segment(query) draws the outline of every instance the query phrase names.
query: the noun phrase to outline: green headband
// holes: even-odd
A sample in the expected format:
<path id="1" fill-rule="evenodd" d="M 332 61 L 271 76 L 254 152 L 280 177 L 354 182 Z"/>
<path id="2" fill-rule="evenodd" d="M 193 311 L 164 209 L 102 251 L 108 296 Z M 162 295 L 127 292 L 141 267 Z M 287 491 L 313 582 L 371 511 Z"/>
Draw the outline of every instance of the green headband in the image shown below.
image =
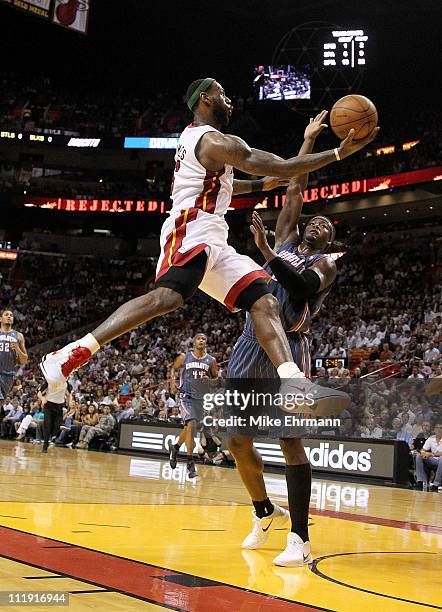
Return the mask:
<path id="1" fill-rule="evenodd" d="M 199 100 L 200 94 L 206 91 L 216 80 L 212 78 L 205 78 L 193 93 L 187 102 L 187 105 L 192 112 L 194 104 Z"/>

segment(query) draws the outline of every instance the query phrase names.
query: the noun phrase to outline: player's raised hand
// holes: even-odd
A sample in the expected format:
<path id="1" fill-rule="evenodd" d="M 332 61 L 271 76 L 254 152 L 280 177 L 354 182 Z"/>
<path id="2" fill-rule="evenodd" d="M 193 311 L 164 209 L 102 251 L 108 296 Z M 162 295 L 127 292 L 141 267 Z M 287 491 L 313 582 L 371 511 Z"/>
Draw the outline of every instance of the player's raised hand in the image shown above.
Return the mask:
<path id="1" fill-rule="evenodd" d="M 347 136 L 341 143 L 339 149 L 339 155 L 341 159 L 355 153 L 364 147 L 375 139 L 380 129 L 379 127 L 376 127 L 371 133 L 370 135 L 363 139 L 355 141 L 354 138 L 355 131 L 352 127 L 349 132 Z"/>
<path id="2" fill-rule="evenodd" d="M 255 243 L 258 248 L 262 251 L 270 248 L 267 241 L 266 233 L 266 229 L 260 216 L 255 210 L 252 214 L 252 225 L 249 227 L 254 237 Z"/>
<path id="3" fill-rule="evenodd" d="M 306 128 L 304 134 L 304 140 L 311 139 L 315 139 L 319 135 L 322 130 L 329 126 L 325 123 L 324 123 L 327 115 L 329 111 L 323 110 L 314 118 L 310 118 L 309 123 Z"/>
<path id="4" fill-rule="evenodd" d="M 287 186 L 290 180 L 277 177 L 265 176 L 262 180 L 263 182 L 262 191 L 270 191 L 278 188 Z"/>

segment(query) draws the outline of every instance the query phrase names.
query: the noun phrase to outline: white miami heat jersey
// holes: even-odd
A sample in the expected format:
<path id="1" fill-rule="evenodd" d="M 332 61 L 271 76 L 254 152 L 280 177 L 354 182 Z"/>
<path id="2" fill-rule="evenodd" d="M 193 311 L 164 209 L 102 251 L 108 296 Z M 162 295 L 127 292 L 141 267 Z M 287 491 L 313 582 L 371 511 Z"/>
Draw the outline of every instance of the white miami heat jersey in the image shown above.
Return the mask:
<path id="1" fill-rule="evenodd" d="M 195 149 L 202 136 L 208 132 L 220 132 L 210 125 L 206 125 L 193 127 L 192 124 L 185 128 L 180 137 L 175 156 L 175 170 L 172 185 L 172 205 L 171 216 L 175 216 L 180 211 L 190 208 L 194 208 L 200 211 L 223 217 L 230 205 L 233 189 L 233 168 L 227 165 L 217 172 L 206 170 L 200 163 L 195 154 Z"/>

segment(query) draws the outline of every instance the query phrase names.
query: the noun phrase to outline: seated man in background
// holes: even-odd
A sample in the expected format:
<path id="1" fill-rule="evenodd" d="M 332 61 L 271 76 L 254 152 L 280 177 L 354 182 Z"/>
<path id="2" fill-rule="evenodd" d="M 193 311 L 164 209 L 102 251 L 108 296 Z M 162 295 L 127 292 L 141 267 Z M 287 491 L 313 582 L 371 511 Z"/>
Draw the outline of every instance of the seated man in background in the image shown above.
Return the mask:
<path id="1" fill-rule="evenodd" d="M 23 414 L 23 410 L 17 398 L 14 398 L 11 403 L 12 403 L 12 407 L 3 419 L 1 425 L 1 437 L 6 438 L 15 437 L 16 430 L 15 429 L 15 423 L 21 421 Z"/>
<path id="2" fill-rule="evenodd" d="M 229 463 L 229 457 L 232 461 L 232 456 L 228 450 L 222 450 L 222 439 L 215 433 L 205 432 L 203 428 L 200 433 L 200 446 L 197 450 L 200 460 L 207 464 L 216 465 L 220 465 L 225 462 L 225 463 Z"/>
<path id="3" fill-rule="evenodd" d="M 98 424 L 93 426 L 89 425 L 83 425 L 80 434 L 80 440 L 76 446 L 77 449 L 87 449 L 90 443 L 95 436 L 109 436 L 111 433 L 115 425 L 115 419 L 110 413 L 110 406 L 106 404 L 100 404 L 100 413 Z"/>
<path id="4" fill-rule="evenodd" d="M 416 476 L 418 488 L 422 488 L 424 483 L 428 482 L 428 478 L 427 471 L 435 470 L 435 476 L 429 490 L 437 492 L 442 483 L 442 422 L 438 422 L 434 427 L 435 434 L 427 439 L 418 455 L 416 455 Z"/>

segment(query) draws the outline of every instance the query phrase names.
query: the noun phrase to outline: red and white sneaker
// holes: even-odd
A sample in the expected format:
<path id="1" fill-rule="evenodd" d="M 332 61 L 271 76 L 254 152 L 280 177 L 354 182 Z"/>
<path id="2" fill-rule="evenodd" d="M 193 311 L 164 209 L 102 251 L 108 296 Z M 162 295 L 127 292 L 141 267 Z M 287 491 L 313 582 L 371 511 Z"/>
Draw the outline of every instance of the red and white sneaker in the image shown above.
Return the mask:
<path id="1" fill-rule="evenodd" d="M 57 351 L 45 355 L 40 362 L 40 368 L 45 378 L 49 385 L 58 385 L 64 383 L 73 371 L 75 371 L 88 362 L 92 355 L 91 349 L 79 345 L 78 341 L 69 344 Z"/>

